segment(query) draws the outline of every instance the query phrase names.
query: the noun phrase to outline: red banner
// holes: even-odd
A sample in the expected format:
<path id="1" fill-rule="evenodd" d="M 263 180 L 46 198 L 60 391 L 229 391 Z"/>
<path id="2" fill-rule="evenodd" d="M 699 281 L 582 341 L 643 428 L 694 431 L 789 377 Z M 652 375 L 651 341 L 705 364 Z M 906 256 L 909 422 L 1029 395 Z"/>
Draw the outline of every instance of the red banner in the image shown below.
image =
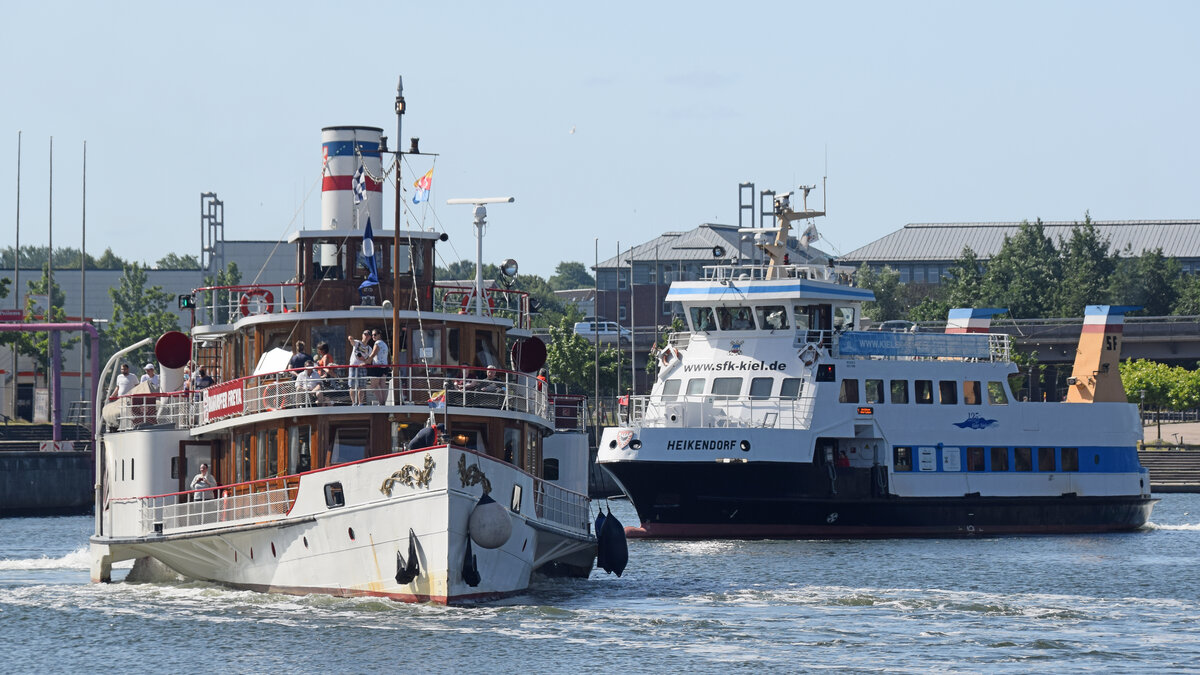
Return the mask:
<path id="1" fill-rule="evenodd" d="M 204 390 L 204 407 L 205 423 L 224 417 L 242 413 L 244 408 L 243 403 L 243 383 L 240 379 L 230 382 L 211 386 Z"/>

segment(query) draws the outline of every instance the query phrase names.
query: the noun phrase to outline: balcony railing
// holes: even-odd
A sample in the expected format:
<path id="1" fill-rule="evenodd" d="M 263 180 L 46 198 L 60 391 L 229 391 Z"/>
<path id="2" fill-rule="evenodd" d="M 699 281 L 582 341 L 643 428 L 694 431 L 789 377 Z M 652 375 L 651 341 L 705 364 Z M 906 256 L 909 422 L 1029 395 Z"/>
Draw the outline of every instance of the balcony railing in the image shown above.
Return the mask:
<path id="1" fill-rule="evenodd" d="M 293 312 L 301 310 L 301 284 L 294 283 L 226 286 L 215 286 L 193 289 L 193 297 L 195 304 L 195 325 L 209 325 L 233 323 L 242 318 L 255 315 Z"/>
<path id="2" fill-rule="evenodd" d="M 552 482 L 535 478 L 535 514 L 540 519 L 550 521 L 576 531 L 588 531 L 590 520 L 590 499 L 585 495 L 568 490 Z"/>
<path id="3" fill-rule="evenodd" d="M 742 396 L 696 395 L 676 395 L 672 396 L 631 396 L 629 406 L 622 421 L 626 425 L 645 427 L 712 428 L 761 428 L 804 429 L 810 426 L 814 400 L 810 395 L 797 398 L 754 398 Z"/>
<path id="4" fill-rule="evenodd" d="M 550 397 L 549 402 L 553 412 L 555 429 L 564 432 L 581 432 L 586 431 L 588 418 L 587 405 L 587 397 L 579 395 L 556 395 Z"/>
<path id="5" fill-rule="evenodd" d="M 525 292 L 492 287 L 484 289 L 483 311 L 485 315 L 511 319 L 515 328 L 529 328 L 530 324 L 529 294 Z M 434 311 L 452 314 L 474 314 L 476 310 L 475 288 L 470 286 L 439 284 L 434 287 Z"/>

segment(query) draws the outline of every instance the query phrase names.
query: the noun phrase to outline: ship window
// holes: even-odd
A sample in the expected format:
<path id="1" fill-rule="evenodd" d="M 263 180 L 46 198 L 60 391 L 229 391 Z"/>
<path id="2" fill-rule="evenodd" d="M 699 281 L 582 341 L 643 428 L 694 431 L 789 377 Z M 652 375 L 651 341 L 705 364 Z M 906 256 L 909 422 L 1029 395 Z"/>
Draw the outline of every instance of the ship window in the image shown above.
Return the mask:
<path id="1" fill-rule="evenodd" d="M 835 314 L 833 318 L 833 327 L 836 332 L 841 332 L 854 329 L 855 325 L 855 308 L 846 306 L 837 306 Z"/>
<path id="2" fill-rule="evenodd" d="M 1065 471 L 1078 471 L 1079 467 L 1078 460 L 1078 448 L 1062 448 L 1061 452 L 1062 470 Z"/>
<path id="3" fill-rule="evenodd" d="M 750 308 L 745 306 L 736 306 L 734 307 L 721 307 L 717 308 L 718 325 L 721 330 L 728 331 L 753 330 L 755 327 L 753 317 Z"/>
<path id="4" fill-rule="evenodd" d="M 689 309 L 693 331 L 706 332 L 714 330 L 716 325 L 713 316 L 711 307 L 693 307 Z"/>
<path id="5" fill-rule="evenodd" d="M 782 381 L 780 392 L 780 398 L 787 399 L 797 399 L 801 396 L 803 380 L 800 378 L 787 378 Z"/>
<path id="6" fill-rule="evenodd" d="M 257 437 L 257 441 L 255 450 L 256 458 L 256 466 L 255 479 L 262 479 L 268 477 L 267 468 L 267 432 L 264 430 L 259 430 Z"/>
<path id="7" fill-rule="evenodd" d="M 268 476 L 275 476 L 279 475 L 278 466 L 279 468 L 278 455 L 278 435 L 277 430 L 271 429 L 267 434 L 267 448 Z"/>
<path id="8" fill-rule="evenodd" d="M 933 404 L 932 384 L 932 380 L 916 380 L 914 382 L 916 403 L 921 404 Z"/>
<path id="9" fill-rule="evenodd" d="M 883 395 L 884 385 L 882 379 L 867 379 L 865 382 L 865 403 L 884 403 Z"/>
<path id="10" fill-rule="evenodd" d="M 715 378 L 713 382 L 711 394 L 721 396 L 738 396 L 741 392 L 742 378 L 733 377 L 731 378 Z"/>
<path id="11" fill-rule="evenodd" d="M 340 482 L 326 484 L 324 487 L 325 500 L 328 508 L 340 507 L 345 505 L 345 501 L 343 489 Z"/>
<path id="12" fill-rule="evenodd" d="M 556 458 L 545 458 L 543 461 L 543 466 L 542 475 L 543 479 L 548 480 L 555 481 L 559 480 L 559 460 Z"/>
<path id="13" fill-rule="evenodd" d="M 311 470 L 310 435 L 310 426 L 289 427 L 288 446 L 288 470 L 289 474 L 301 473 Z"/>
<path id="14" fill-rule="evenodd" d="M 756 308 L 759 325 L 765 330 L 779 330 L 788 328 L 787 312 L 785 307 L 781 306 L 765 306 Z"/>
<path id="15" fill-rule="evenodd" d="M 793 315 L 795 327 L 797 332 L 806 331 L 810 328 L 809 314 L 809 310 L 808 306 L 795 305 L 794 308 L 794 313 Z"/>
<path id="16" fill-rule="evenodd" d="M 857 379 L 847 378 L 842 380 L 839 396 L 839 402 L 844 403 L 859 403 L 859 388 Z"/>
<path id="17" fill-rule="evenodd" d="M 991 471 L 1008 471 L 1008 448 L 1003 448 L 993 447 L 991 450 Z"/>
<path id="18" fill-rule="evenodd" d="M 752 399 L 766 399 L 770 397 L 773 386 L 774 379 L 769 377 L 764 377 L 760 378 L 753 378 L 750 384 L 749 397 Z"/>
<path id="19" fill-rule="evenodd" d="M 989 405 L 1007 405 L 1008 401 L 1003 382 L 995 381 L 988 381 L 988 399 Z"/>
<path id="20" fill-rule="evenodd" d="M 815 378 L 816 382 L 834 382 L 836 378 L 836 370 L 834 364 L 819 364 L 817 368 L 816 376 Z"/>
<path id="21" fill-rule="evenodd" d="M 424 363 L 430 363 L 437 364 L 442 363 L 440 330 L 419 330 L 414 333 L 414 348 L 416 352 L 415 357 Z"/>
<path id="22" fill-rule="evenodd" d="M 505 427 L 504 432 L 503 461 L 520 466 L 523 462 L 521 439 L 521 431 L 519 427 Z"/>
<path id="23" fill-rule="evenodd" d="M 967 470 L 972 472 L 985 471 L 985 459 L 984 448 L 980 447 L 969 447 L 967 450 Z"/>
<path id="24" fill-rule="evenodd" d="M 957 387 L 955 381 L 939 381 L 939 397 L 941 403 L 951 405 L 957 403 Z"/>
<path id="25" fill-rule="evenodd" d="M 236 466 L 236 482 L 245 482 L 251 480 L 251 469 L 252 465 L 251 454 L 251 435 L 247 433 L 239 435 L 237 443 L 240 460 Z"/>
<path id="26" fill-rule="evenodd" d="M 460 328 L 450 327 L 447 330 L 447 352 L 450 364 L 460 364 Z"/>
<path id="27" fill-rule="evenodd" d="M 686 392 L 687 395 L 703 395 L 705 380 L 702 378 L 693 378 L 688 381 Z"/>
<path id="28" fill-rule="evenodd" d="M 1032 471 L 1032 449 L 1027 447 L 1019 447 L 1014 449 L 1014 471 Z"/>
<path id="29" fill-rule="evenodd" d="M 1043 447 L 1038 449 L 1038 471 L 1045 472 L 1054 472 L 1056 467 L 1055 456 L 1055 452 L 1054 448 Z"/>
<path id="30" fill-rule="evenodd" d="M 908 380 L 890 380 L 890 389 L 891 397 L 890 402 L 894 404 L 906 404 L 909 402 L 908 389 Z"/>
<path id="31" fill-rule="evenodd" d="M 896 446 L 893 450 L 894 459 L 893 464 L 894 471 L 912 471 L 912 451 L 911 447 Z"/>
<path id="32" fill-rule="evenodd" d="M 662 393 L 662 397 L 664 401 L 673 401 L 680 390 L 681 380 L 677 379 L 669 379 L 664 382 Z"/>
<path id="33" fill-rule="evenodd" d="M 173 479 L 178 479 L 180 472 L 179 457 L 171 457 L 171 464 L 170 477 Z"/>
<path id="34" fill-rule="evenodd" d="M 369 433 L 367 427 L 356 427 L 354 428 L 341 428 L 336 430 L 331 450 L 331 458 L 327 465 L 339 464 L 361 460 L 365 458 Z"/>
<path id="35" fill-rule="evenodd" d="M 967 405 L 979 405 L 982 403 L 980 381 L 963 381 L 963 403 Z"/>

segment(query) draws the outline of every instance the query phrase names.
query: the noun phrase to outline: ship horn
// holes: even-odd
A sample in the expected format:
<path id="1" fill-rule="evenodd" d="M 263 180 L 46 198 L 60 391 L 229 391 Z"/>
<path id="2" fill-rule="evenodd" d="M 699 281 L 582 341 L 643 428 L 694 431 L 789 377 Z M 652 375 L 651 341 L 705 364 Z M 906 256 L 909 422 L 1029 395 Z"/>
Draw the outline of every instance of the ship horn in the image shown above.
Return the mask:
<path id="1" fill-rule="evenodd" d="M 409 547 L 408 560 L 406 561 L 403 555 L 397 550 L 397 566 L 396 581 L 400 584 L 407 584 L 413 581 L 420 573 L 419 563 L 416 546 L 416 536 L 414 531 L 410 527 L 409 540 Z"/>

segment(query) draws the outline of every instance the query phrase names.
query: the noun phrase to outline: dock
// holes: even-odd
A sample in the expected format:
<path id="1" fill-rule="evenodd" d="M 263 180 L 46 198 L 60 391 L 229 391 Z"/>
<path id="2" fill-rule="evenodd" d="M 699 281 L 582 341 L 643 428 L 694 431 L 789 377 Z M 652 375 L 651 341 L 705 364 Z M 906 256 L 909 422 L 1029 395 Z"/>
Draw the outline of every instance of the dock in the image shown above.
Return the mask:
<path id="1" fill-rule="evenodd" d="M 1158 425 L 1151 424 L 1144 427 L 1144 443 L 1138 453 L 1140 463 L 1149 470 L 1152 491 L 1158 493 L 1200 493 L 1200 422 L 1167 423 L 1163 422 L 1160 442 Z"/>

